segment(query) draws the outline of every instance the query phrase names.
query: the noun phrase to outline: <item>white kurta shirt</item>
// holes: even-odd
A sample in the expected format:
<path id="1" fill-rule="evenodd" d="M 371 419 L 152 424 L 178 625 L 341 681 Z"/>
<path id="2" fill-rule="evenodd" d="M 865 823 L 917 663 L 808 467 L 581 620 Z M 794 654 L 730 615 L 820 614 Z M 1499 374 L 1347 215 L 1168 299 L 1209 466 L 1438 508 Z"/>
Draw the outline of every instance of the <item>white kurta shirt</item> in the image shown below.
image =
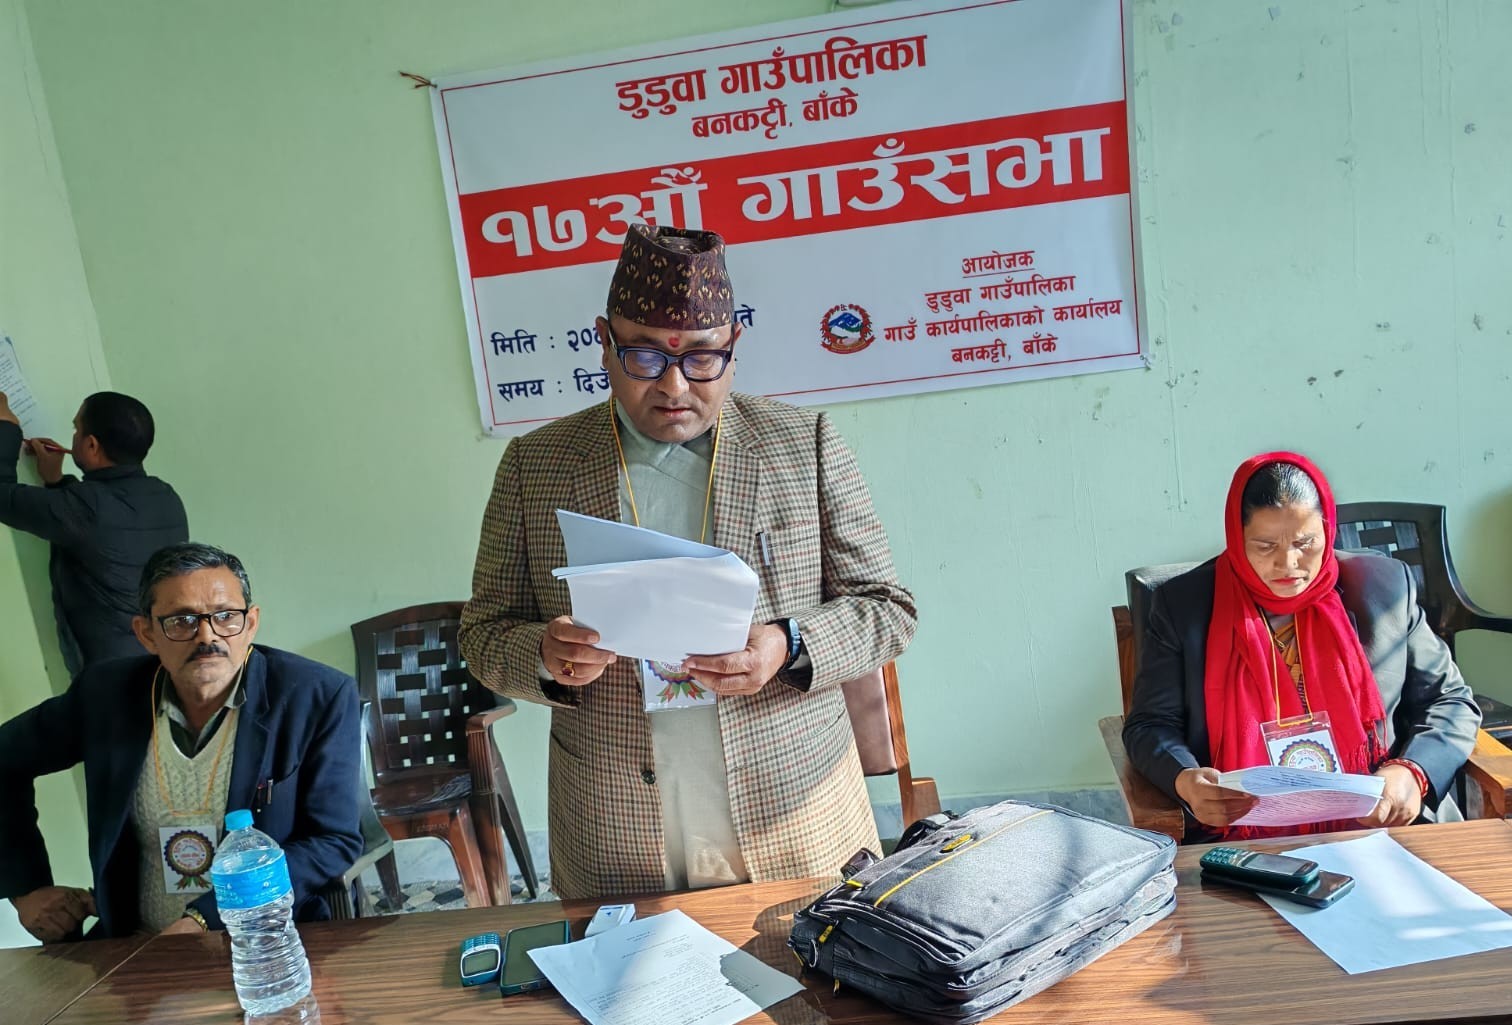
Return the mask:
<path id="1" fill-rule="evenodd" d="M 668 890 L 701 888 L 749 881 L 749 874 L 738 844 L 731 811 L 726 764 L 716 705 L 650 712 L 655 770 L 662 808 L 666 849 L 665 884 Z M 641 526 L 694 541 L 709 541 L 699 536 L 707 510 L 710 536 L 713 532 L 709 485 L 713 444 L 711 433 L 684 444 L 658 442 L 638 432 L 616 403 L 621 440 Z M 619 489 L 622 522 L 636 522 L 622 474 Z"/>

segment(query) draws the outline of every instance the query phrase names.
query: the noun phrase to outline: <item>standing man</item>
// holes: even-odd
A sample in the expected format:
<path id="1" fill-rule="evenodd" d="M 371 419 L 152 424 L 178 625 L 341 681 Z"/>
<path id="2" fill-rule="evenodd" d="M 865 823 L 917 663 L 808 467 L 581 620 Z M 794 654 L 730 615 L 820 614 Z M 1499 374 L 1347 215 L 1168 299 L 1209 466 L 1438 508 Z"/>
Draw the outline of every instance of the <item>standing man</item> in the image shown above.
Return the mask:
<path id="1" fill-rule="evenodd" d="M 25 442 L 46 487 L 19 484 L 16 465 L 23 439 L 18 419 L 0 392 L 0 522 L 51 542 L 50 574 L 60 648 L 70 676 L 99 661 L 144 653 L 132 631 L 137 585 L 148 557 L 161 547 L 189 539 L 183 502 L 166 482 L 146 474 L 142 464 L 155 438 L 152 414 L 139 400 L 116 392 L 99 392 L 86 398 L 75 415 L 71 454 L 84 479 L 63 474 L 63 456 L 71 451 L 48 438 Z"/>
<path id="2" fill-rule="evenodd" d="M 115 937 L 138 931 L 195 932 L 222 926 L 208 872 L 227 810 L 250 809 L 257 828 L 281 844 L 293 887 L 295 921 L 330 918 L 320 890 L 350 867 L 362 850 L 358 806 L 359 712 L 354 680 L 334 669 L 267 646 L 252 647 L 260 620 L 246 572 L 236 556 L 207 545 L 181 543 L 154 553 L 143 572 L 135 630 L 148 655 L 96 665 L 77 675 L 69 689 L 0 726 L 0 897 L 10 897 L 23 927 L 45 943 L 72 937 L 87 916 L 99 916 L 98 936 Z M 45 840 L 38 829 L 33 780 L 84 763 L 92 890 L 54 885 Z"/>
<path id="3" fill-rule="evenodd" d="M 503 456 L 483 522 L 471 599 L 463 612 L 460 642 L 473 674 L 502 695 L 552 705 L 549 788 L 552 888 L 567 898 L 833 874 L 862 846 L 877 849 L 877 835 L 840 684 L 899 655 L 915 631 L 913 596 L 897 582 L 886 536 L 853 457 L 826 416 L 731 391 L 737 326 L 722 242 L 718 234 L 634 225 L 626 237 L 599 328 L 612 399 L 512 440 Z M 641 662 L 596 648 L 597 634 L 573 625 L 566 585 L 550 576 L 567 558 L 553 512 L 558 508 L 631 523 L 730 549 L 756 569 L 762 581 L 746 648 L 688 658 L 683 668 L 718 697 L 716 705 L 646 713 Z"/>

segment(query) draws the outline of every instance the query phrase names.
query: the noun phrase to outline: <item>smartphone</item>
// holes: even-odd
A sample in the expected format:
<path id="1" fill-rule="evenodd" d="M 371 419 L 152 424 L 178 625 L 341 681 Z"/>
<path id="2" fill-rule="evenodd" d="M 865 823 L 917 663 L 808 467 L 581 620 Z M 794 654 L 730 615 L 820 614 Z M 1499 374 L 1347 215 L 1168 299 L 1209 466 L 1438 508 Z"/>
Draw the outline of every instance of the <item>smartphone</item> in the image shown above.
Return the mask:
<path id="1" fill-rule="evenodd" d="M 1355 881 L 1353 877 L 1327 871 L 1317 871 L 1313 879 L 1308 882 L 1289 887 L 1280 882 L 1240 878 L 1236 876 L 1210 872 L 1204 869 L 1201 876 L 1204 882 L 1211 882 L 1272 895 L 1289 901 L 1317 908 L 1327 907 L 1352 890 Z"/>
<path id="2" fill-rule="evenodd" d="M 1199 861 L 1204 874 L 1219 875 L 1243 881 L 1251 881 L 1290 889 L 1310 883 L 1318 877 L 1319 867 L 1314 861 L 1289 856 L 1257 852 L 1240 848 L 1219 846 L 1207 851 Z"/>
<path id="3" fill-rule="evenodd" d="M 550 985 L 527 952 L 533 949 L 571 942 L 569 921 L 562 920 L 509 930 L 504 938 L 503 961 L 499 976 L 499 988 L 502 996 L 542 989 Z"/>

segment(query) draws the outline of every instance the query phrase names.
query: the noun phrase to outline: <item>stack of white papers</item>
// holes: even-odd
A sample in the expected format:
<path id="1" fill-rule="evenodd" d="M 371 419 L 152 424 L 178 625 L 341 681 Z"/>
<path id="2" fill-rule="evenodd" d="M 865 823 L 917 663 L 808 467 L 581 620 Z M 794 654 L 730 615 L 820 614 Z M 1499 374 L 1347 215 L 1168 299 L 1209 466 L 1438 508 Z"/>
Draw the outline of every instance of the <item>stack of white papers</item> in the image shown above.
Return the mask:
<path id="1" fill-rule="evenodd" d="M 530 950 L 530 956 L 554 987 L 591 1025 L 731 1025 L 803 990 L 801 984 L 697 924 L 678 910 L 626 924 L 575 943 Z"/>
<path id="2" fill-rule="evenodd" d="M 718 655 L 742 650 L 747 645 L 759 586 L 757 574 L 733 552 L 646 529 L 561 510 L 556 511 L 570 565 L 552 570 L 555 577 L 567 580 L 575 622 L 599 633 L 598 647 L 625 656 L 676 664 L 691 654 Z"/>
<path id="3" fill-rule="evenodd" d="M 1333 820 L 1356 819 L 1370 814 L 1382 794 L 1384 779 L 1378 776 L 1328 772 L 1273 766 L 1257 766 L 1219 774 L 1219 786 L 1257 796 L 1260 800 L 1246 815 L 1234 822 L 1239 825 L 1268 826 L 1287 826 Z"/>

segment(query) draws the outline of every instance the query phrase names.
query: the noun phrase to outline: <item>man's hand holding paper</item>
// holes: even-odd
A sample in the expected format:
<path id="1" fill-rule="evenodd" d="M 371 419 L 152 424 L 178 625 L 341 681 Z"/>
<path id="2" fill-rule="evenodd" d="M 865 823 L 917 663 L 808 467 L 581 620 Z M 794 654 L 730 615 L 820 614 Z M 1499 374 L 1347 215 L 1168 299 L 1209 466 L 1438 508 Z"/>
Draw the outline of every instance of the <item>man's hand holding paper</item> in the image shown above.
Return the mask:
<path id="1" fill-rule="evenodd" d="M 787 657 L 787 642 L 784 632 L 768 623 L 752 626 L 745 649 L 722 655 L 692 655 L 684 661 L 684 666 L 696 680 L 707 685 L 719 696 L 753 695 L 777 674 Z"/>
<path id="2" fill-rule="evenodd" d="M 743 689 L 765 660 L 768 645 L 757 642 L 752 625 L 758 586 L 757 574 L 732 552 L 645 529 L 559 510 L 557 514 L 570 565 L 552 571 L 554 576 L 567 582 L 572 601 L 572 623 L 598 636 L 587 643 L 586 634 L 548 627 L 541 653 L 554 677 L 564 657 L 556 645 L 588 646 L 599 652 L 676 664 L 695 654 L 714 656 L 700 667 L 710 682 L 732 676 L 731 686 Z M 573 671 L 566 683 L 576 683 L 578 666 L 569 656 Z M 602 667 L 593 655 L 586 671 Z"/>
<path id="3" fill-rule="evenodd" d="M 595 681 L 618 657 L 616 653 L 597 647 L 601 638 L 596 631 L 576 624 L 571 616 L 563 615 L 548 622 L 541 642 L 542 663 L 556 682 L 566 686 L 585 686 Z"/>

